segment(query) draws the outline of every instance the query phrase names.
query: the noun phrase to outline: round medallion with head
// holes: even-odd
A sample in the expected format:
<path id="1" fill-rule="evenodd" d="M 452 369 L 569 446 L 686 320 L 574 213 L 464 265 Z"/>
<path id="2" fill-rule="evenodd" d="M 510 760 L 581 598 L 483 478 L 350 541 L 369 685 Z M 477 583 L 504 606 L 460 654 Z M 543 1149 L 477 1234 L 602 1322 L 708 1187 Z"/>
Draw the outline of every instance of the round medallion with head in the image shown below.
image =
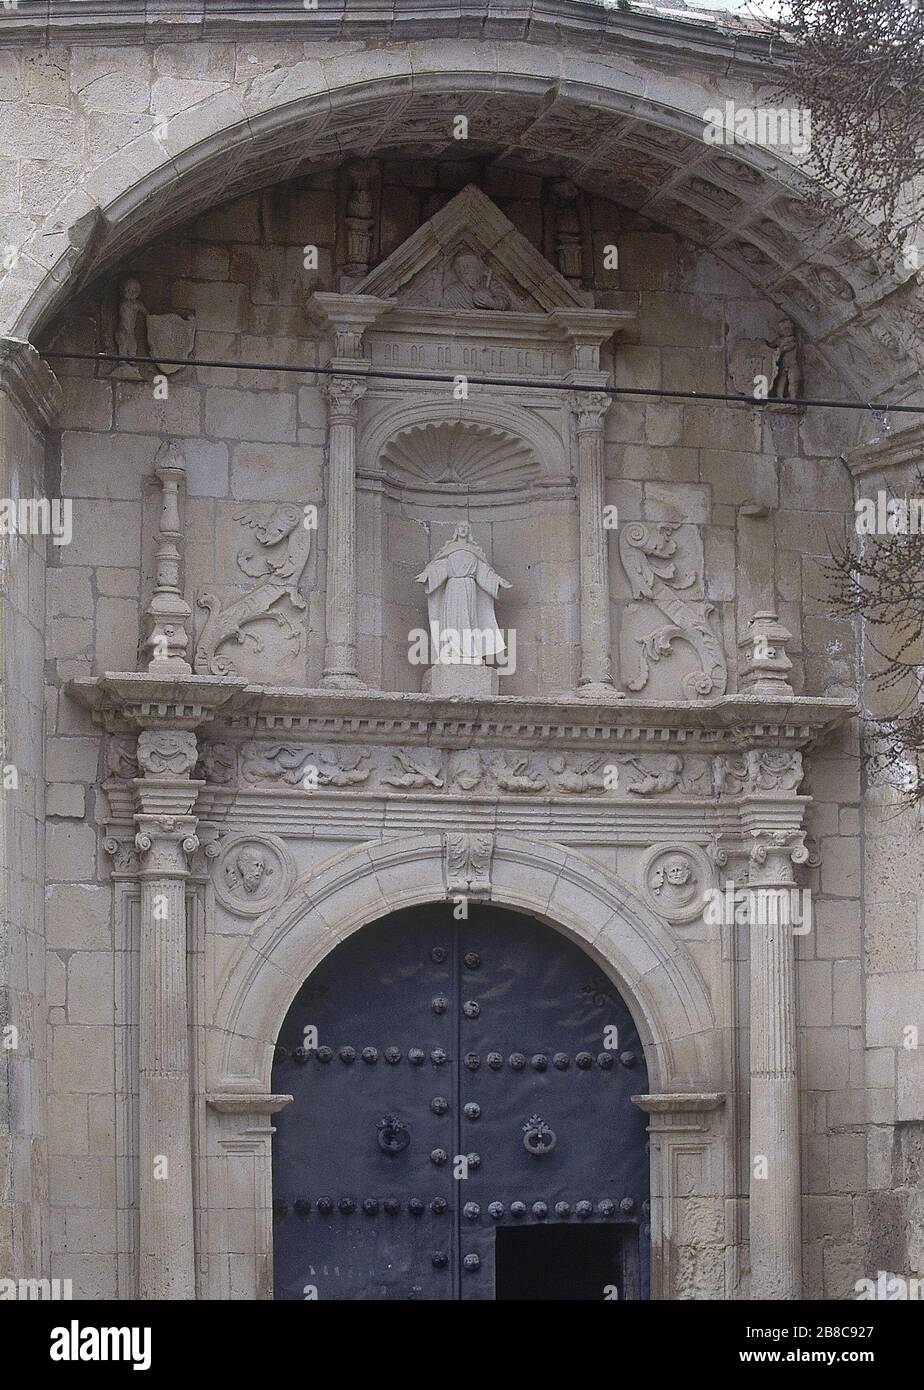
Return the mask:
<path id="1" fill-rule="evenodd" d="M 213 869 L 213 880 L 216 896 L 222 905 L 237 915 L 257 916 L 278 905 L 288 892 L 294 877 L 294 866 L 286 847 L 275 837 L 257 834 L 230 837 L 224 844 Z"/>
<path id="2" fill-rule="evenodd" d="M 661 916 L 672 922 L 690 922 L 700 917 L 705 905 L 705 897 L 713 882 L 712 872 L 705 854 L 698 847 L 679 844 L 662 844 L 652 848 L 644 859 L 640 876 L 641 885 L 647 903 Z"/>

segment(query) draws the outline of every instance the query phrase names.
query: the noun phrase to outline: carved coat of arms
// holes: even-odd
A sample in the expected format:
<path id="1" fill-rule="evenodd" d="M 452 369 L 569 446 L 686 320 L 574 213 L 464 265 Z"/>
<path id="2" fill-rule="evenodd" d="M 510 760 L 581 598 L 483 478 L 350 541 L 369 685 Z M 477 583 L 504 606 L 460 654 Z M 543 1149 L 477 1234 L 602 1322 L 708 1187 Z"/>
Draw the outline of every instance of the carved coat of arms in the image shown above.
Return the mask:
<path id="1" fill-rule="evenodd" d="M 184 363 L 192 357 L 194 352 L 196 331 L 196 319 L 194 314 L 184 316 L 174 313 L 158 315 L 148 313 L 146 319 L 146 328 L 150 354 L 165 375 L 171 375 L 183 370 Z M 161 361 L 160 359 L 182 359 L 182 362 Z"/>

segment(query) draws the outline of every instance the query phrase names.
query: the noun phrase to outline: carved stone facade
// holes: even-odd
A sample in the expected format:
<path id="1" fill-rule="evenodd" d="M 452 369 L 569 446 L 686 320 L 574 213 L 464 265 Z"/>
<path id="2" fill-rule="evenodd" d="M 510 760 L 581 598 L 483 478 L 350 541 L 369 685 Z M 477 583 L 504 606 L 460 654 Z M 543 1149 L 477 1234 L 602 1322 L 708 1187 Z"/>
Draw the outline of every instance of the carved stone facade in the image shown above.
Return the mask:
<path id="1" fill-rule="evenodd" d="M 877 1269 L 922 1273 L 910 1180 L 924 1137 L 924 1071 L 901 1031 L 919 1015 L 924 959 L 916 912 L 918 833 L 888 789 L 861 787 L 857 737 L 857 633 L 823 614 L 823 563 L 866 481 L 904 476 L 922 450 L 918 429 L 871 444 L 864 415 L 621 393 L 612 388 L 751 394 L 757 374 L 787 398 L 919 389 L 919 365 L 895 315 L 895 269 L 832 268 L 792 168 L 751 151 L 717 154 L 699 130 L 727 38 L 704 18 L 702 62 L 686 42 L 689 26 L 663 18 L 664 63 L 650 63 L 638 15 L 619 20 L 650 87 L 631 91 L 602 6 L 592 64 L 572 6 L 556 4 L 555 44 L 507 31 L 449 34 L 366 16 L 353 51 L 305 57 L 305 15 L 244 43 L 232 28 L 182 45 L 148 33 L 138 66 L 100 29 L 107 61 L 59 33 L 67 103 L 42 65 L 29 67 L 30 99 L 62 111 L 87 167 L 20 219 L 24 270 L 0 284 L 0 455 L 7 496 L 56 495 L 73 505 L 70 543 L 14 536 L 5 606 L 3 764 L 19 769 L 19 793 L 3 792 L 5 921 L 23 924 L 4 1001 L 20 1041 L 8 1064 L 22 1106 L 9 1129 L 15 1187 L 0 1209 L 15 1274 L 70 1277 L 80 1298 L 271 1298 L 273 1118 L 290 1100 L 271 1086 L 273 1051 L 289 1003 L 333 945 L 405 906 L 473 899 L 533 915 L 582 945 L 630 1006 L 644 1049 L 650 1089 L 634 1098 L 650 1120 L 652 1296 L 665 1299 L 846 1298 Z M 217 90 L 170 119 L 165 143 L 135 129 L 162 96 L 161 71 Z M 458 624 L 482 633 L 472 659 L 433 662 L 435 644 Z M 154 366 L 58 356 L 89 351 L 154 358 L 169 387 L 157 395 Z M 446 112 L 468 116 L 468 141 L 452 138 Z M 151 1176 L 164 1153 L 177 1157 L 169 1184 Z M 457 40 L 467 76 L 449 82 Z"/>

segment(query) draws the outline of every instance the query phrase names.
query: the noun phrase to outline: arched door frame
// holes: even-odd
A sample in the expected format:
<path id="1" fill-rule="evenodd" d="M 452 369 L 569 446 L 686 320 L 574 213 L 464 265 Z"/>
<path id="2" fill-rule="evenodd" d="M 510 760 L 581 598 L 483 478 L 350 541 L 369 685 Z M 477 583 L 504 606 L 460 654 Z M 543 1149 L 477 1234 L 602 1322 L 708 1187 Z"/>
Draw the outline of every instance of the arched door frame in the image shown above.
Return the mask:
<path id="1" fill-rule="evenodd" d="M 690 952 L 623 882 L 574 850 L 500 834 L 495 839 L 487 901 L 531 915 L 577 942 L 613 981 L 631 1011 L 646 1053 L 651 1091 L 641 1106 L 651 1115 L 652 1298 L 684 1296 L 684 1270 L 698 1270 L 697 1296 L 723 1297 L 724 1208 L 733 1149 L 723 1108 L 721 1041 L 708 988 Z M 272 1296 L 271 1147 L 272 1117 L 288 1100 L 271 1092 L 273 1053 L 280 1026 L 303 981 L 339 942 L 378 919 L 405 907 L 450 900 L 443 833 L 434 831 L 351 847 L 301 878 L 283 903 L 266 917 L 244 946 L 220 989 L 212 1019 L 208 1020 L 208 1094 L 196 1099 L 207 1107 L 206 1152 L 198 1155 L 199 1231 L 209 1233 L 199 1261 L 205 1298 Z M 234 1226 L 252 1231 L 252 1250 L 230 1249 Z"/>

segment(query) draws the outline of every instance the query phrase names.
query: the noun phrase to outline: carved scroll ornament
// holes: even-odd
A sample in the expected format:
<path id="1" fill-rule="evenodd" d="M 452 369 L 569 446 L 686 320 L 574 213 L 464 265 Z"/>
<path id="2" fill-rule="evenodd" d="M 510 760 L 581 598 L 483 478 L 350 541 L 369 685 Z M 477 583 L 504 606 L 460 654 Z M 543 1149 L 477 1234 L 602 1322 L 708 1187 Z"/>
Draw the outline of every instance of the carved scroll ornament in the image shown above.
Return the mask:
<path id="1" fill-rule="evenodd" d="M 727 682 L 727 667 L 723 651 L 709 623 L 714 607 L 705 601 L 684 597 L 680 591 L 688 589 L 695 583 L 695 575 L 678 575 L 674 558 L 677 548 L 674 532 L 678 529 L 676 525 L 633 522 L 621 528 L 619 535 L 620 557 L 634 601 L 647 601 L 655 605 L 667 620 L 643 638 L 637 638 L 636 671 L 624 677 L 625 687 L 634 692 L 643 690 L 649 678 L 651 665 L 671 654 L 675 640 L 685 641 L 696 653 L 700 669 L 686 674 L 680 682 L 684 696 L 689 699 L 725 694 Z"/>

